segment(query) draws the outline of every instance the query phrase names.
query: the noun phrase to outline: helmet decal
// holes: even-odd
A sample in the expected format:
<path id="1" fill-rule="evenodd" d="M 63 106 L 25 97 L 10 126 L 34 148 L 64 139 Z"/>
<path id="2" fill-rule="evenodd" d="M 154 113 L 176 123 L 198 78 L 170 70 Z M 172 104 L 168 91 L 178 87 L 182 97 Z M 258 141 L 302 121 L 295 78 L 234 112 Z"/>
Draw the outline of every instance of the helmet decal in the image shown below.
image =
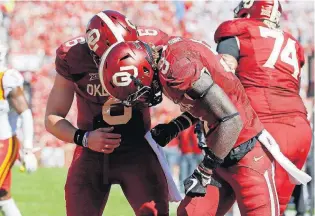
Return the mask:
<path id="1" fill-rule="evenodd" d="M 106 85 L 104 83 L 104 79 L 102 69 L 104 68 L 104 64 L 107 57 L 111 50 L 119 44 L 122 43 L 118 41 L 118 42 L 115 43 L 108 48 L 102 56 L 100 65 L 99 70 L 99 77 L 102 85 L 106 92 L 110 94 L 110 92 L 106 89 Z"/>
<path id="2" fill-rule="evenodd" d="M 133 65 L 128 65 L 130 66 L 124 66 L 120 67 L 120 71 L 115 73 L 112 78 L 113 79 L 112 81 L 114 85 L 119 86 L 126 86 L 130 85 L 130 83 L 134 80 L 130 77 L 133 76 L 135 79 L 138 75 L 138 68 Z M 133 75 L 129 74 L 131 73 L 125 72 L 128 70 L 133 70 Z"/>
<path id="3" fill-rule="evenodd" d="M 99 41 L 100 37 L 100 33 L 98 29 L 94 29 L 90 30 L 87 34 L 87 43 L 90 49 L 94 51 L 95 53 L 99 46 L 97 45 L 99 44 L 95 44 Z"/>
<path id="4" fill-rule="evenodd" d="M 120 42 L 124 41 L 124 39 L 120 31 L 113 22 L 104 12 L 101 12 L 96 15 L 99 16 L 105 23 L 111 31 L 115 37 L 118 42 Z"/>

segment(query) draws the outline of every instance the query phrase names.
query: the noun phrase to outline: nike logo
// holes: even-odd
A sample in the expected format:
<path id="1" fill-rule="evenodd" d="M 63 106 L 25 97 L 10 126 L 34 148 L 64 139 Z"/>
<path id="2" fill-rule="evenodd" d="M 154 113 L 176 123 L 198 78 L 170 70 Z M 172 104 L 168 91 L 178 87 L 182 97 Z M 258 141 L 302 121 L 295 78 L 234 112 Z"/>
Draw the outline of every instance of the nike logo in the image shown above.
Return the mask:
<path id="1" fill-rule="evenodd" d="M 263 156 L 259 156 L 261 157 L 254 157 L 254 161 L 256 162 L 263 158 Z"/>
<path id="2" fill-rule="evenodd" d="M 189 179 L 192 181 L 192 185 L 187 189 L 186 193 L 190 192 L 198 183 L 197 179 Z"/>

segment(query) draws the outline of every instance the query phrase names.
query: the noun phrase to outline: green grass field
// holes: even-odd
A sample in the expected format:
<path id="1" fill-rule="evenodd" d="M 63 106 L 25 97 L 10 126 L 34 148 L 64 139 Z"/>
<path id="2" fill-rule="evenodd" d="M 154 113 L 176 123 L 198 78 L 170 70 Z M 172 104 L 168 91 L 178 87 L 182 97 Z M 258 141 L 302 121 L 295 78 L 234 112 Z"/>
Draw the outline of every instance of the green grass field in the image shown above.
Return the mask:
<path id="1" fill-rule="evenodd" d="M 64 185 L 67 173 L 67 169 L 57 168 L 41 168 L 36 172 L 30 175 L 19 172 L 18 167 L 13 167 L 13 179 L 12 194 L 23 216 L 65 216 Z M 119 186 L 116 185 L 112 187 L 108 203 L 104 212 L 104 215 L 109 216 L 132 216 L 134 214 L 123 194 Z M 171 205 L 170 210 L 174 214 L 176 206 Z"/>
<path id="2" fill-rule="evenodd" d="M 13 167 L 13 181 L 12 194 L 23 216 L 65 216 L 64 186 L 68 169 L 56 168 L 41 168 L 33 174 L 29 175 L 25 173 L 21 173 L 17 167 Z M 109 216 L 130 216 L 135 215 L 124 196 L 119 186 L 116 185 L 112 187 L 108 203 L 104 212 L 104 215 Z M 170 212 L 172 216 L 175 216 L 177 204 L 172 202 L 170 205 Z M 294 212 L 286 212 L 287 216 L 295 215 Z"/>

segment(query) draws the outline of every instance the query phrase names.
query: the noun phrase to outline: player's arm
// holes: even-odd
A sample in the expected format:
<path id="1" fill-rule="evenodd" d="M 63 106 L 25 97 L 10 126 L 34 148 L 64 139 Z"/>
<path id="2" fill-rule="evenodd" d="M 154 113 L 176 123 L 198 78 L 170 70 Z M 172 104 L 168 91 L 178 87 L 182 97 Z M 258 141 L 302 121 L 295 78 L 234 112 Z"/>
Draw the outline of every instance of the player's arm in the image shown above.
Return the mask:
<path id="1" fill-rule="evenodd" d="M 70 81 L 62 77 L 61 75 L 57 74 L 55 78 L 54 84 L 49 96 L 46 108 L 45 121 L 46 130 L 58 138 L 66 142 L 71 143 L 73 142 L 74 135 L 77 129 L 67 120 L 65 118 L 69 111 L 73 101 L 74 95 L 74 84 Z"/>
<path id="2" fill-rule="evenodd" d="M 111 153 L 115 148 L 119 146 L 120 140 L 120 135 L 110 133 L 114 128 L 101 128 L 97 130 L 93 131 L 89 131 L 81 130 L 75 127 L 65 118 L 69 112 L 74 96 L 74 85 L 72 81 L 66 79 L 57 73 L 53 87 L 50 93 L 46 108 L 45 121 L 46 130 L 58 138 L 66 142 L 71 143 L 75 143 L 81 146 L 87 147 L 95 151 L 107 153 Z"/>
<path id="3" fill-rule="evenodd" d="M 211 75 L 207 72 L 201 72 L 203 73 L 199 79 L 194 83 L 191 89 L 186 94 L 194 100 L 199 104 L 200 113 L 208 113 L 201 117 L 210 123 L 214 117 L 216 120 L 216 125 L 215 129 L 212 129 L 211 132 L 206 135 L 207 139 L 207 143 L 210 153 L 211 151 L 214 155 L 222 161 L 232 148 L 236 141 L 243 126 L 242 121 L 237 109 L 222 89 L 212 79 Z"/>
<path id="4" fill-rule="evenodd" d="M 170 141 L 178 136 L 180 132 L 188 128 L 194 124 L 198 121 L 198 118 L 196 118 L 189 113 L 185 112 L 179 116 L 168 123 L 166 124 L 160 124 L 154 127 L 151 131 L 152 137 L 159 145 L 163 147 L 167 145 Z"/>
<path id="5" fill-rule="evenodd" d="M 223 39 L 218 43 L 217 50 L 218 54 L 222 54 L 222 58 L 228 66 L 229 66 L 231 70 L 235 71 L 238 65 L 238 61 L 240 57 L 239 45 L 237 39 L 234 37 L 228 37 Z"/>
<path id="6" fill-rule="evenodd" d="M 10 104 L 15 110 L 19 115 L 21 120 L 21 128 L 23 135 L 23 146 L 21 154 L 21 160 L 23 163 L 27 172 L 31 173 L 37 170 L 37 160 L 33 152 L 33 136 L 34 132 L 33 125 L 33 118 L 31 110 L 30 110 L 24 94 L 23 88 L 20 86 L 16 86 L 18 87 L 13 88 L 8 95 L 8 98 L 10 102 Z M 21 76 L 20 74 L 19 74 L 12 75 L 16 77 Z"/>
<path id="7" fill-rule="evenodd" d="M 33 118 L 31 110 L 30 110 L 23 91 L 22 87 L 15 87 L 9 94 L 9 98 L 11 106 L 12 106 L 19 115 L 21 119 L 22 122 L 21 129 L 23 133 L 23 148 L 28 149 L 33 149 Z"/>
<path id="8" fill-rule="evenodd" d="M 188 196 L 205 196 L 207 185 L 221 186 L 216 180 L 211 177 L 214 170 L 222 164 L 224 159 L 233 147 L 242 129 L 243 124 L 239 114 L 236 108 L 225 93 L 212 79 L 209 73 L 204 72 L 201 76 L 193 85 L 191 89 L 186 94 L 195 101 L 195 104 L 199 104 L 200 113 L 205 113 L 201 118 L 208 122 L 212 122 L 214 117 L 216 120 L 216 125 L 214 129 L 206 135 L 207 148 L 204 148 L 205 152 L 205 157 L 193 174 L 184 181 L 185 191 Z M 197 181 L 197 184 L 193 183 Z"/>

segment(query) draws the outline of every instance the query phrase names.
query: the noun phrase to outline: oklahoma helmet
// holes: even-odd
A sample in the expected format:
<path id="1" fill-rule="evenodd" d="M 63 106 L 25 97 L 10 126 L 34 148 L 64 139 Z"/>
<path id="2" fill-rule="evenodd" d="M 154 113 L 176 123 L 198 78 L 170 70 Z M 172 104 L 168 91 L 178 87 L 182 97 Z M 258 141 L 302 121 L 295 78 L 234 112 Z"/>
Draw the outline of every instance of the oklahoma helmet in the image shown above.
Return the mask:
<path id="1" fill-rule="evenodd" d="M 280 3 L 279 0 L 242 0 L 239 4 L 234 10 L 234 17 L 237 18 L 252 18 L 256 19 L 267 20 L 279 26 L 280 17 L 282 12 L 282 8 Z"/>
<path id="2" fill-rule="evenodd" d="M 111 96 L 118 99 L 126 106 L 133 106 L 139 102 L 147 106 L 152 106 L 160 103 L 162 99 L 160 83 L 157 78 L 157 70 L 153 69 L 154 61 L 151 47 L 146 43 L 139 41 L 133 42 L 118 42 L 111 46 L 102 56 L 99 71 L 100 80 L 103 87 Z"/>
<path id="3" fill-rule="evenodd" d="M 106 10 L 101 12 L 100 12 L 92 17 L 87 26 L 86 33 L 86 40 L 89 47 L 91 51 L 99 57 L 104 53 L 109 46 L 117 42 L 125 41 L 133 41 L 137 40 L 138 36 L 136 26 L 130 22 L 130 20 L 119 12 L 111 10 Z"/>

